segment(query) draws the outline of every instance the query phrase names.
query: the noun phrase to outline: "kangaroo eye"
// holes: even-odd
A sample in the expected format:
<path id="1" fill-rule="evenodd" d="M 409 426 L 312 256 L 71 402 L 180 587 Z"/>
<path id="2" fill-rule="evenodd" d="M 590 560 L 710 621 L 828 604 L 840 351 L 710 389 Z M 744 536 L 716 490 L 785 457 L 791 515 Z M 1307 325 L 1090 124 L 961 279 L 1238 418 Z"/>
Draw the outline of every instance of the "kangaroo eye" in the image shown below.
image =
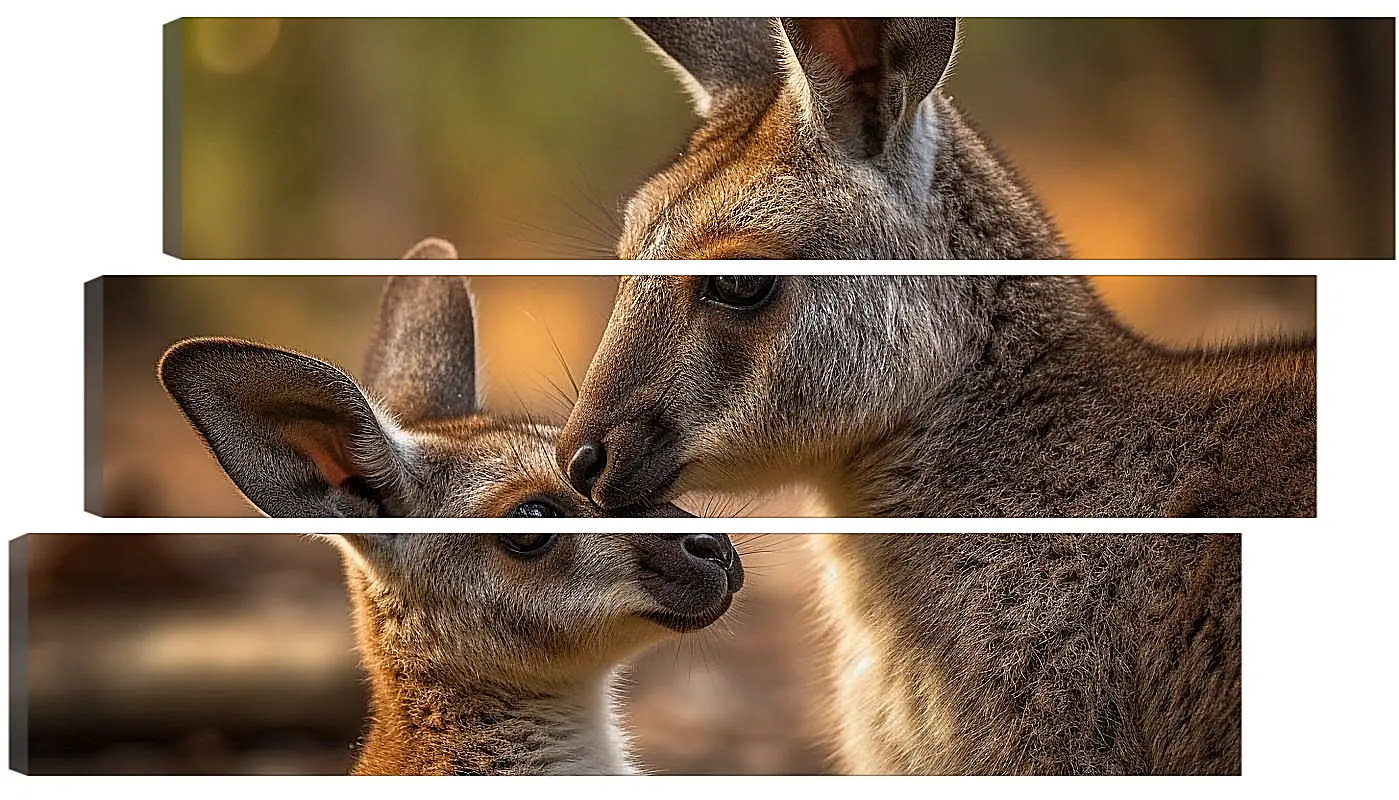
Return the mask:
<path id="1" fill-rule="evenodd" d="M 550 548 L 557 538 L 557 534 L 500 534 L 499 539 L 502 546 L 507 552 L 516 557 L 531 557 L 540 555 Z"/>
<path id="2" fill-rule="evenodd" d="M 548 518 L 562 517 L 566 515 L 550 502 L 540 499 L 532 499 L 515 506 L 505 517 Z"/>
<path id="3" fill-rule="evenodd" d="M 713 276 L 708 281 L 703 294 L 706 298 L 730 307 L 744 309 L 757 307 L 769 299 L 776 284 L 776 276 Z"/>

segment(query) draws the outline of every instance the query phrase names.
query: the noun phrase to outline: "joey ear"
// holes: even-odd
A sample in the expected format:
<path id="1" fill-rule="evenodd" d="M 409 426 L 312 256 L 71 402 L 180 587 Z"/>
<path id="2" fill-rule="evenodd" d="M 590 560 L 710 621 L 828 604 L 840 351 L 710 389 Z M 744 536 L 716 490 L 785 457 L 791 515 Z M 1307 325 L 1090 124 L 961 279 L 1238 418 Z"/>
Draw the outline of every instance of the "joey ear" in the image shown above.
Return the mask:
<path id="1" fill-rule="evenodd" d="M 403 260 L 455 260 L 459 257 L 457 251 L 451 243 L 445 240 L 433 237 L 429 237 L 421 241 L 412 248 L 403 256 Z"/>
<path id="2" fill-rule="evenodd" d="M 405 516 L 411 511 L 413 487 L 407 465 L 412 442 L 387 418 L 379 414 L 349 376 L 331 365 L 305 355 L 233 339 L 191 339 L 169 348 L 158 365 L 159 379 L 235 484 L 262 512 L 275 517 L 327 517 Z"/>
<path id="3" fill-rule="evenodd" d="M 736 90 L 777 86 L 778 80 L 772 20 L 762 18 L 633 18 L 628 21 L 645 36 L 677 74 L 690 96 L 696 111 L 705 117 L 717 102 Z"/>
<path id="4" fill-rule="evenodd" d="M 786 91 L 793 95 L 806 113 L 852 156 L 867 158 L 882 154 L 898 137 L 907 135 L 919 105 L 944 81 L 954 61 L 958 40 L 958 21 L 954 18 L 782 18 L 780 26 L 790 51 L 785 63 Z"/>
<path id="5" fill-rule="evenodd" d="M 366 386 L 388 405 L 403 422 L 411 425 L 431 420 L 467 416 L 478 412 L 475 345 L 474 300 L 464 277 L 396 276 L 389 278 L 381 298 L 377 328 L 367 354 L 363 376 Z"/>

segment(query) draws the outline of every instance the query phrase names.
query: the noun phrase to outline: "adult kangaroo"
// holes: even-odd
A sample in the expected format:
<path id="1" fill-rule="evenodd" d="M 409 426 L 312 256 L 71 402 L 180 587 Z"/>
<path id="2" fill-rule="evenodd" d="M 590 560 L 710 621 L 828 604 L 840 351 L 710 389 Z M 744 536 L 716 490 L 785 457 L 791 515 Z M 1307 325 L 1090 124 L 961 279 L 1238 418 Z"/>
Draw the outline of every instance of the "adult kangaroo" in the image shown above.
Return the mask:
<path id="1" fill-rule="evenodd" d="M 1238 774 L 1241 770 L 1241 565 L 1239 535 L 1113 534 L 847 534 L 807 536 L 823 568 L 821 597 L 834 634 L 834 708 L 840 757 L 844 771 L 868 774 Z"/>
<path id="2" fill-rule="evenodd" d="M 1315 514 L 1315 357 L 1311 342 L 1275 342 L 1175 352 L 1153 345 L 1120 325 L 1082 278 L 1018 276 L 657 276 L 623 278 L 608 327 L 559 444 L 558 462 L 576 488 L 606 508 L 694 489 L 744 491 L 797 482 L 815 485 L 832 515 L 1014 516 L 1290 516 Z M 1066 255 L 1059 236 L 1028 190 L 938 88 L 955 56 L 958 24 L 952 19 L 634 19 L 681 76 L 704 122 L 677 163 L 648 182 L 627 205 L 618 254 L 635 258 L 1011 258 Z"/>
<path id="3" fill-rule="evenodd" d="M 556 458 L 576 489 L 608 510 L 659 500 L 690 490 L 749 492 L 797 482 L 812 486 L 834 516 L 1306 516 L 1316 514 L 1315 350 L 1311 342 L 1263 342 L 1227 347 L 1168 350 L 1132 334 L 1102 305 L 1087 278 L 1059 276 L 643 276 L 622 278 L 610 321 L 560 439 Z"/>

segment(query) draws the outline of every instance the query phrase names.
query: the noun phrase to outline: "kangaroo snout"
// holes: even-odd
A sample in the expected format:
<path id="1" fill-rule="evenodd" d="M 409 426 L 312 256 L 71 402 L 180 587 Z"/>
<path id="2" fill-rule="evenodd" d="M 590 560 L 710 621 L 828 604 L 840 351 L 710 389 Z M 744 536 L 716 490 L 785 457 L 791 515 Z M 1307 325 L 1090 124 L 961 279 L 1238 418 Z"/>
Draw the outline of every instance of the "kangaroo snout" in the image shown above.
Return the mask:
<path id="1" fill-rule="evenodd" d="M 583 496 L 591 497 L 593 488 L 599 476 L 606 465 L 606 451 L 602 442 L 589 440 L 579 445 L 568 460 L 565 471 L 572 486 Z M 566 453 L 560 453 L 561 458 Z"/>
<path id="2" fill-rule="evenodd" d="M 666 501 L 681 472 L 678 439 L 662 426 L 644 427 L 633 424 L 624 424 L 609 428 L 591 422 L 583 415 L 574 414 L 560 436 L 556 457 L 573 488 L 581 495 L 591 499 L 598 507 L 611 511 L 631 506 L 648 505 Z"/>

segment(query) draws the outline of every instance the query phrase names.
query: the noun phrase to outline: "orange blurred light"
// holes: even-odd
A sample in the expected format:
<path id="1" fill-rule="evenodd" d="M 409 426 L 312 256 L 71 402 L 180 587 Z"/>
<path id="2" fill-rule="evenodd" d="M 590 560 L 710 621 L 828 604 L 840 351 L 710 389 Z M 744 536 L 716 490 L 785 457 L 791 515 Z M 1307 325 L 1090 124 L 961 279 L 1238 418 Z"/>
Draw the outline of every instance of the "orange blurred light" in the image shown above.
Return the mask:
<path id="1" fill-rule="evenodd" d="M 281 21 L 276 18 L 214 18 L 192 20 L 195 48 L 200 62 L 211 72 L 230 75 L 243 73 L 263 62 L 271 52 L 280 37 Z"/>

